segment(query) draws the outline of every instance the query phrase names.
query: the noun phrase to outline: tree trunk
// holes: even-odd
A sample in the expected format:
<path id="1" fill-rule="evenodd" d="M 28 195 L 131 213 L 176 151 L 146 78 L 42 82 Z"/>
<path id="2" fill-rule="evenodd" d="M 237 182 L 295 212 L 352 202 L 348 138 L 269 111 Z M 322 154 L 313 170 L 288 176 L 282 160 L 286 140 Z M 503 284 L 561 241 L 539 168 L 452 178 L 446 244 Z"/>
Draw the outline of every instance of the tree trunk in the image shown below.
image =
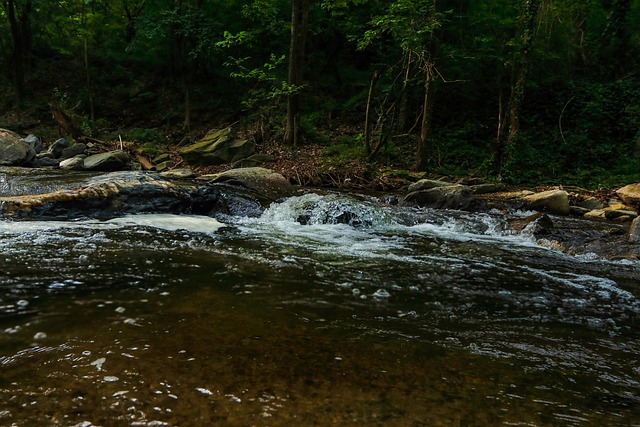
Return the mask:
<path id="1" fill-rule="evenodd" d="M 415 169 L 419 171 L 423 171 L 427 169 L 429 155 L 428 144 L 431 123 L 430 121 L 433 101 L 434 65 L 431 59 L 429 57 L 424 64 L 425 82 L 424 94 L 422 112 L 421 129 L 416 152 L 416 160 Z"/>
<path id="2" fill-rule="evenodd" d="M 296 148 L 298 144 L 300 118 L 302 103 L 299 88 L 302 84 L 304 68 L 305 42 L 308 24 L 309 6 L 311 0 L 292 0 L 291 33 L 290 53 L 288 75 L 288 83 L 293 92 L 288 94 L 287 103 L 287 123 L 285 133 L 285 142 Z"/>
<path id="3" fill-rule="evenodd" d="M 512 63 L 511 91 L 508 104 L 507 111 L 502 115 L 502 119 L 499 124 L 493 158 L 493 171 L 497 178 L 501 181 L 505 166 L 511 159 L 512 151 L 519 133 L 519 118 L 520 110 L 524 96 L 524 91 L 529 64 L 530 55 L 535 36 L 535 26 L 539 12 L 540 0 L 524 0 L 523 11 L 521 17 L 522 24 L 519 36 L 520 41 L 518 50 L 515 54 Z"/>
<path id="4" fill-rule="evenodd" d="M 427 169 L 429 157 L 429 143 L 434 90 L 435 72 L 435 53 L 437 46 L 433 30 L 432 29 L 428 41 L 418 56 L 419 64 L 424 74 L 424 90 L 420 136 L 417 143 L 415 155 L 415 164 L 414 169 L 418 171 L 424 171 Z M 437 9 L 436 0 L 431 0 L 431 19 L 436 22 Z"/>
<path id="5" fill-rule="evenodd" d="M 408 90 L 408 85 L 412 66 L 413 58 L 413 51 L 409 49 L 406 55 L 406 59 L 404 72 L 405 72 L 401 90 L 400 108 L 399 109 L 397 132 L 400 133 L 405 130 L 405 125 L 407 120 Z"/>
<path id="6" fill-rule="evenodd" d="M 90 110 L 90 119 L 92 126 L 95 121 L 95 113 L 94 102 L 92 92 L 92 87 L 90 69 L 89 64 L 88 41 L 87 35 L 84 39 L 84 63 L 85 67 L 86 79 L 87 92 Z"/>
<path id="7" fill-rule="evenodd" d="M 603 62 L 608 64 L 608 69 L 613 79 L 619 77 L 620 73 L 626 71 L 622 64 L 628 63 L 626 60 L 629 56 L 630 35 L 627 29 L 627 23 L 628 17 L 631 11 L 631 0 L 611 0 L 611 11 L 607 21 L 607 25 L 603 33 L 602 38 Z"/>
<path id="8" fill-rule="evenodd" d="M 137 20 L 141 17 L 143 13 L 146 0 L 136 1 L 133 2 L 129 0 L 122 0 L 122 7 L 126 18 L 125 31 L 125 40 L 128 46 L 130 45 L 135 37 L 136 33 L 135 25 Z"/>
<path id="9" fill-rule="evenodd" d="M 30 16 L 32 8 L 31 0 L 26 1 L 22 6 L 17 5 L 15 0 L 5 0 L 3 5 L 9 21 L 12 39 L 11 66 L 11 77 L 15 92 L 18 99 L 24 98 L 25 75 L 26 73 L 25 69 L 27 58 L 31 48 L 31 35 Z"/>
<path id="10" fill-rule="evenodd" d="M 365 151 L 368 157 L 372 154 L 371 141 L 371 110 L 373 94 L 376 85 L 382 73 L 379 70 L 374 71 L 370 82 L 365 113 L 364 138 Z"/>

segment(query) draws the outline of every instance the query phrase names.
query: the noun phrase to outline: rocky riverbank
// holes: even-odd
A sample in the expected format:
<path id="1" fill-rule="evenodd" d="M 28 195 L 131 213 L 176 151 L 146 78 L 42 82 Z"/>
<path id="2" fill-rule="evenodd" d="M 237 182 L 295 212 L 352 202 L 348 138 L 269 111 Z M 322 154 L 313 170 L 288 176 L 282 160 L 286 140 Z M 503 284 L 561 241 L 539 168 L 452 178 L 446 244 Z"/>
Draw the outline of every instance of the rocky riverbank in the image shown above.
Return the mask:
<path id="1" fill-rule="evenodd" d="M 210 215 L 259 215 L 269 203 L 295 194 L 298 190 L 291 184 L 301 184 L 295 169 L 276 172 L 243 160 L 250 158 L 257 159 L 254 148 L 240 143 L 231 131 L 211 133 L 202 142 L 183 150 L 199 162 L 232 163 L 239 167 L 208 175 L 209 168 L 195 169 L 206 173 L 196 174 L 190 169 L 169 169 L 176 164 L 164 159 L 159 168 L 154 164 L 138 165 L 138 169 L 159 169 L 148 171 L 135 170 L 136 158 L 122 150 L 102 151 L 97 147 L 81 143 L 71 144 L 62 137 L 46 148 L 34 134 L 23 138 L 10 131 L 0 129 L 0 217 L 13 219 L 38 218 L 113 217 L 128 213 L 149 212 L 165 212 Z M 528 227 L 541 245 L 550 246 L 571 254 L 592 255 L 610 259 L 640 259 L 640 184 L 634 184 L 615 190 L 606 201 L 584 192 L 571 192 L 559 187 L 542 191 L 512 190 L 503 184 L 477 183 L 468 185 L 440 180 L 421 179 L 414 182 L 394 182 L 393 195 L 384 198 L 404 205 L 430 208 L 511 213 L 525 211 L 531 214 L 511 222 L 515 233 Z M 33 185 L 39 174 L 19 172 L 24 168 L 58 171 L 70 178 L 65 185 Z M 32 184 L 18 191 L 13 183 L 28 175 Z M 198 159 L 197 150 L 205 150 L 207 155 Z M 51 174 L 42 174 L 42 181 L 50 181 Z M 37 187 L 45 190 L 32 192 L 28 189 Z M 261 162 L 275 160 L 262 156 Z"/>
<path id="2" fill-rule="evenodd" d="M 137 171 L 126 171 L 103 173 L 88 177 L 73 171 L 65 172 L 72 177 L 77 175 L 78 181 L 65 183 L 59 190 L 28 194 L 8 194 L 9 182 L 20 179 L 23 168 L 0 168 L 0 217 L 11 220 L 30 219 L 67 219 L 87 217 L 107 219 L 133 213 L 158 213 L 195 214 L 219 217 L 223 215 L 244 216 L 259 216 L 269 203 L 301 193 L 283 175 L 263 168 L 254 167 L 233 169 L 219 174 L 198 176 L 190 171 L 184 169 L 161 173 Z M 509 223 L 514 233 L 528 229 L 541 245 L 561 250 L 569 254 L 593 256 L 609 259 L 640 260 L 640 221 L 635 210 L 628 206 L 601 206 L 589 198 L 581 198 L 562 190 L 552 190 L 536 193 L 529 191 L 504 191 L 504 187 L 485 184 L 466 186 L 438 181 L 422 180 L 410 186 L 406 193 L 389 195 L 380 199 L 380 203 L 390 202 L 409 206 L 503 213 L 506 218 L 512 218 Z"/>

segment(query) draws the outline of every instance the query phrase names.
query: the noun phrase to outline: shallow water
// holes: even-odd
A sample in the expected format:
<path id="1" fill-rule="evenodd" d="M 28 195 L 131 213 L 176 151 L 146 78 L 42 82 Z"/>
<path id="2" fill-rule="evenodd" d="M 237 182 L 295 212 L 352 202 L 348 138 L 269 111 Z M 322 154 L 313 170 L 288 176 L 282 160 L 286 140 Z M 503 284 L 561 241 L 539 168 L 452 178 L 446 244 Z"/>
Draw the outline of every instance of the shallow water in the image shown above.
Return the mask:
<path id="1" fill-rule="evenodd" d="M 0 222 L 0 425 L 118 426 L 269 425 L 448 426 L 463 425 L 640 425 L 639 264 L 601 261 L 592 256 L 571 257 L 536 244 L 527 233 L 512 235 L 498 215 L 396 208 L 372 199 L 310 194 L 272 206 L 261 218 L 218 218 L 224 225 L 206 217 L 159 215 L 110 220 Z"/>

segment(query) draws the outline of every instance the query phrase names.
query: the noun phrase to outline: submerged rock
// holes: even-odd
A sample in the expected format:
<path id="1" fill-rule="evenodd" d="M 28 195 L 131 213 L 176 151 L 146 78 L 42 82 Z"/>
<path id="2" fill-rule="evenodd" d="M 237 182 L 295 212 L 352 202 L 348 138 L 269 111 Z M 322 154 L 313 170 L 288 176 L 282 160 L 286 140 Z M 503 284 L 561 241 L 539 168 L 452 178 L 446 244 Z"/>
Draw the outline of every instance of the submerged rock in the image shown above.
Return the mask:
<path id="1" fill-rule="evenodd" d="M 573 255 L 596 254 L 601 258 L 612 259 L 640 259 L 640 245 L 634 244 L 630 237 L 628 224 L 610 222 L 599 220 L 588 220 L 564 216 L 554 216 L 552 222 L 548 222 L 541 228 L 535 228 L 533 235 L 539 243 L 556 248 Z"/>

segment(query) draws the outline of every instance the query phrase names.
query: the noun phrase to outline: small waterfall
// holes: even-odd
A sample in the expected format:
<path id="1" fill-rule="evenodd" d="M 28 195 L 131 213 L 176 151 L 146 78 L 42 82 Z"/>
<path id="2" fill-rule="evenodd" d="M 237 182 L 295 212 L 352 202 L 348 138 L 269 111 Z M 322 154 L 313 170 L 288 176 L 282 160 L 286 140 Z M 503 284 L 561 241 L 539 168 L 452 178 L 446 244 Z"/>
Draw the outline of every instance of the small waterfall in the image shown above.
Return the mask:
<path id="1" fill-rule="evenodd" d="M 394 223 L 391 215 L 383 207 L 371 202 L 358 200 L 352 197 L 332 194 L 325 196 L 312 193 L 297 197 L 292 197 L 281 203 L 273 205 L 265 211 L 260 220 L 266 222 L 293 222 L 305 225 L 329 225 L 344 224 L 359 228 L 374 228 L 389 225 Z"/>

